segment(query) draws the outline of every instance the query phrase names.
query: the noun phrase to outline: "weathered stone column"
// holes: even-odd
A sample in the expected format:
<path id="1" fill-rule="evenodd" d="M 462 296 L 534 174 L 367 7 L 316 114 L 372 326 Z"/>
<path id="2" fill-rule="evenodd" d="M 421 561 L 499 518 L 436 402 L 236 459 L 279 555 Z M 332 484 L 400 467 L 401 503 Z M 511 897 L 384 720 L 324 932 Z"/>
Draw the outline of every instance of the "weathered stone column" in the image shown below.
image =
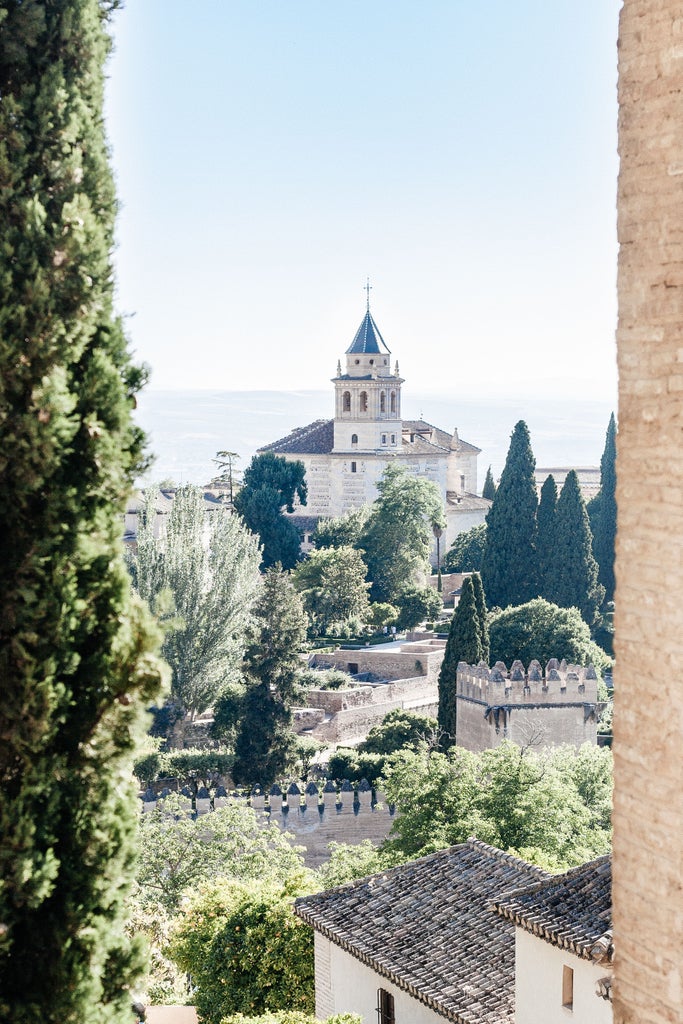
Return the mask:
<path id="1" fill-rule="evenodd" d="M 683 1021 L 683 529 L 683 7 L 680 0 L 625 0 L 620 18 L 619 83 L 619 300 L 618 353 L 620 392 L 617 476 L 618 524 L 617 553 L 614 862 L 614 917 L 617 958 L 614 1012 L 617 1024 Z"/>

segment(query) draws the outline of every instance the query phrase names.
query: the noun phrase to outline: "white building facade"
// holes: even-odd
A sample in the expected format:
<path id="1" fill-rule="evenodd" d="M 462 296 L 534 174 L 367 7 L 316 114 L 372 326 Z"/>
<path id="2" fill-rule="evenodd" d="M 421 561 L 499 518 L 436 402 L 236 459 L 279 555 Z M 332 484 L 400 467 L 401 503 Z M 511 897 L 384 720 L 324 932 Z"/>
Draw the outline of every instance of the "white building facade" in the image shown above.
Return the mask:
<path id="1" fill-rule="evenodd" d="M 408 471 L 435 483 L 441 494 L 448 525 L 440 549 L 445 552 L 457 534 L 482 522 L 491 503 L 477 495 L 477 460 L 481 449 L 460 439 L 456 428 L 452 434 L 422 420 L 403 420 L 401 414 L 402 384 L 397 361 L 391 367 L 391 354 L 368 308 L 364 318 L 345 356 L 345 367 L 339 361 L 333 382 L 335 394 L 334 419 L 317 420 L 260 449 L 305 463 L 308 492 L 308 505 L 294 512 L 294 517 L 330 518 L 373 502 L 377 496 L 377 485 L 390 461 L 398 460 Z"/>

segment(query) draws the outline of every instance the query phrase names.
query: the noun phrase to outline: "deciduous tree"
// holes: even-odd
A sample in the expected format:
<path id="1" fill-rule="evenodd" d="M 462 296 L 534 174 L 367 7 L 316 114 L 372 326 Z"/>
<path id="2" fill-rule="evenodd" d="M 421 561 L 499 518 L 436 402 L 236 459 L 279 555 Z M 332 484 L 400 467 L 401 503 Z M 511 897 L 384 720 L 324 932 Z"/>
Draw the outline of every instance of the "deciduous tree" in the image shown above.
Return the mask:
<path id="1" fill-rule="evenodd" d="M 306 505 L 307 495 L 304 464 L 299 461 L 290 461 L 269 452 L 253 457 L 244 474 L 242 487 L 234 499 L 234 506 L 250 530 L 259 536 L 263 548 L 262 559 L 262 568 L 267 568 L 279 563 L 286 569 L 293 568 L 300 556 L 300 539 L 295 527 L 284 515 L 284 511 L 293 512 L 297 499 L 301 505 Z"/>
<path id="2" fill-rule="evenodd" d="M 298 563 L 293 573 L 293 582 L 296 589 L 301 595 L 308 618 L 310 631 L 314 635 L 328 632 L 333 625 L 341 625 L 352 619 L 364 620 L 368 612 L 368 592 L 370 584 L 366 582 L 366 567 L 359 551 L 349 546 L 313 550 L 306 559 Z"/>
<path id="3" fill-rule="evenodd" d="M 319 520 L 313 538 L 316 548 L 320 549 L 324 548 L 357 547 L 370 513 L 370 506 L 363 505 L 337 517 Z"/>
<path id="4" fill-rule="evenodd" d="M 579 665 L 592 664 L 600 671 L 612 664 L 602 649 L 591 640 L 590 630 L 577 608 L 562 608 L 540 598 L 519 606 L 511 607 L 490 616 L 489 625 L 491 649 L 490 658 L 492 663 L 499 660 L 510 666 L 515 659 L 520 659 L 526 667 L 535 658 L 544 666 L 552 657 Z"/>
<path id="5" fill-rule="evenodd" d="M 372 601 L 386 601 L 397 603 L 400 594 L 416 582 L 417 575 L 430 569 L 428 561 L 432 538 L 432 523 L 442 521 L 443 511 L 439 490 L 433 482 L 412 475 L 396 463 L 389 463 L 378 485 L 378 497 L 358 544 L 364 552 L 369 576 L 372 582 L 371 597 Z"/>
<path id="6" fill-rule="evenodd" d="M 0 7 L 0 339 L 0 431 L 0 504 L 4 516 L 0 547 L 0 778 L 0 1019 L 18 1024 L 106 1023 L 128 1019 L 130 986 L 141 967 L 140 948 L 123 934 L 123 917 L 134 860 L 134 797 L 127 779 L 144 708 L 157 693 L 162 672 L 156 658 L 157 634 L 141 604 L 132 597 L 121 551 L 121 513 L 136 474 L 143 468 L 142 437 L 129 415 L 144 374 L 130 362 L 121 322 L 113 310 L 112 252 L 116 203 L 103 128 L 103 65 L 109 49 L 108 18 L 113 4 L 96 0 L 64 0 L 54 3 L 9 1 Z"/>
<path id="7" fill-rule="evenodd" d="M 444 569 L 449 572 L 465 572 L 480 571 L 486 545 L 486 525 L 482 523 L 458 534 L 455 538 L 444 559 Z"/>
<path id="8" fill-rule="evenodd" d="M 260 583 L 258 540 L 228 508 L 220 507 L 207 513 L 202 491 L 198 487 L 186 486 L 177 489 L 163 536 L 154 537 L 154 508 L 149 497 L 138 530 L 137 553 L 133 556 L 132 573 L 136 589 L 164 621 L 166 630 L 162 651 L 172 670 L 172 695 L 191 715 L 204 711 L 239 670 L 246 642 L 246 635 Z"/>
<path id="9" fill-rule="evenodd" d="M 481 570 L 483 583 L 489 604 L 502 607 L 523 603 L 537 595 L 536 523 L 537 502 L 535 478 L 535 460 L 532 452 L 528 428 L 524 421 L 519 421 L 514 428 L 504 470 L 491 507 L 486 518 L 487 533 L 486 546 Z"/>

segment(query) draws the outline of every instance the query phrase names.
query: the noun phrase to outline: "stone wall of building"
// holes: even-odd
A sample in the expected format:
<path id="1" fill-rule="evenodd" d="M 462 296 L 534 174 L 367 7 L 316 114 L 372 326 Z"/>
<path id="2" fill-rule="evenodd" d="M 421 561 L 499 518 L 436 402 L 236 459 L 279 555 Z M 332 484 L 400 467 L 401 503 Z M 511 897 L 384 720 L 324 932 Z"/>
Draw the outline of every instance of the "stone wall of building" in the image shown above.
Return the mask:
<path id="1" fill-rule="evenodd" d="M 617 952 L 614 1015 L 617 1024 L 683 1022 L 683 918 L 681 868 L 683 861 L 683 684 L 680 667 L 683 660 L 683 14 L 680 0 L 624 0 L 620 21 L 619 68 L 619 149 L 621 161 L 618 192 L 619 272 L 618 362 L 619 366 L 618 511 L 614 741 L 615 769 L 614 848 L 614 927 Z"/>
<path id="2" fill-rule="evenodd" d="M 532 661 L 527 672 L 520 661 L 514 662 L 509 673 L 503 663 L 498 662 L 492 669 L 482 663 L 477 666 L 459 665 L 457 671 L 457 744 L 475 752 L 496 747 L 507 739 L 522 746 L 531 745 L 538 747 L 568 744 L 578 747 L 585 743 L 596 744 L 599 707 L 597 700 L 597 675 L 592 667 L 585 668 L 559 663 L 554 659 L 547 664 L 544 672 L 537 661 Z"/>

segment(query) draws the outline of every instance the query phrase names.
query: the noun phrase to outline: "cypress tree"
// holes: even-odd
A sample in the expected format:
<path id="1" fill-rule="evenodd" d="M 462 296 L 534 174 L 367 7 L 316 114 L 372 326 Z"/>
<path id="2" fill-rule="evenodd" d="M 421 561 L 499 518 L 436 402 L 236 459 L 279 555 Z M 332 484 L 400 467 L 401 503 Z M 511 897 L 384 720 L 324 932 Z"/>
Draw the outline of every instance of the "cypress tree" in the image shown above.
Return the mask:
<path id="1" fill-rule="evenodd" d="M 494 499 L 496 492 L 496 485 L 492 473 L 490 464 L 489 466 L 486 475 L 482 491 L 482 497 L 492 501 Z"/>
<path id="2" fill-rule="evenodd" d="M 479 631 L 481 651 L 481 660 L 488 663 L 490 654 L 490 643 L 488 625 L 488 614 L 483 586 L 480 574 L 477 572 L 473 572 L 471 577 L 473 585 L 476 605 L 479 622 Z"/>
<path id="3" fill-rule="evenodd" d="M 291 723 L 291 708 L 297 692 L 301 661 L 299 655 L 306 638 L 307 619 L 301 599 L 295 590 L 290 576 L 276 566 L 266 572 L 263 583 L 263 589 L 256 606 L 257 627 L 244 659 L 244 680 L 246 684 L 242 714 L 236 735 L 233 779 L 237 785 L 269 785 L 286 771 L 293 754 L 294 740 L 289 728 Z"/>
<path id="4" fill-rule="evenodd" d="M 483 656 L 481 637 L 482 631 L 477 606 L 477 600 L 473 580 L 469 576 L 464 579 L 459 601 L 452 618 L 438 682 L 439 701 L 438 710 L 439 731 L 446 734 L 447 739 L 443 745 L 450 746 L 455 743 L 457 710 L 456 695 L 456 676 L 458 663 L 463 661 L 469 664 L 477 664 Z"/>
<path id="5" fill-rule="evenodd" d="M 546 596 L 546 581 L 553 558 L 556 530 L 557 498 L 557 487 L 553 476 L 549 475 L 544 482 L 541 490 L 537 516 L 537 555 L 539 590 L 541 596 Z"/>
<path id="6" fill-rule="evenodd" d="M 50 3 L 7 0 L 0 10 L 0 248 L 1 426 L 0 488 L 3 528 L 0 538 L 0 777 L 0 1019 L 18 1024 L 111 1024 L 130 1019 L 130 988 L 141 965 L 141 953 L 124 937 L 122 920 L 132 872 L 137 813 L 130 769 L 135 741 L 160 682 L 156 632 L 132 594 L 121 554 L 122 509 L 136 473 L 142 468 L 142 437 L 129 416 L 142 375 L 129 361 L 122 325 L 113 312 L 112 254 L 115 200 L 103 129 L 103 65 L 110 45 L 105 25 L 113 3 L 95 0 L 56 0 Z"/>
<path id="7" fill-rule="evenodd" d="M 598 582 L 598 567 L 592 552 L 592 537 L 586 508 L 580 489 L 576 472 L 572 469 L 567 475 L 557 503 L 555 541 L 546 577 L 546 598 L 561 607 L 578 607 L 587 625 L 592 626 L 604 596 L 604 589 Z"/>
<path id="8" fill-rule="evenodd" d="M 491 507 L 486 516 L 487 540 L 482 566 L 482 580 L 489 603 L 502 607 L 524 603 L 537 595 L 536 532 L 537 497 L 534 473 L 535 465 L 528 428 L 524 421 L 519 421 L 514 428 L 505 466 Z"/>
<path id="9" fill-rule="evenodd" d="M 605 600 L 611 602 L 614 598 L 615 582 L 614 569 L 617 520 L 616 491 L 616 424 L 613 412 L 607 429 L 605 446 L 601 460 L 601 485 L 594 534 L 593 551 L 599 567 L 599 582 L 605 587 Z"/>

